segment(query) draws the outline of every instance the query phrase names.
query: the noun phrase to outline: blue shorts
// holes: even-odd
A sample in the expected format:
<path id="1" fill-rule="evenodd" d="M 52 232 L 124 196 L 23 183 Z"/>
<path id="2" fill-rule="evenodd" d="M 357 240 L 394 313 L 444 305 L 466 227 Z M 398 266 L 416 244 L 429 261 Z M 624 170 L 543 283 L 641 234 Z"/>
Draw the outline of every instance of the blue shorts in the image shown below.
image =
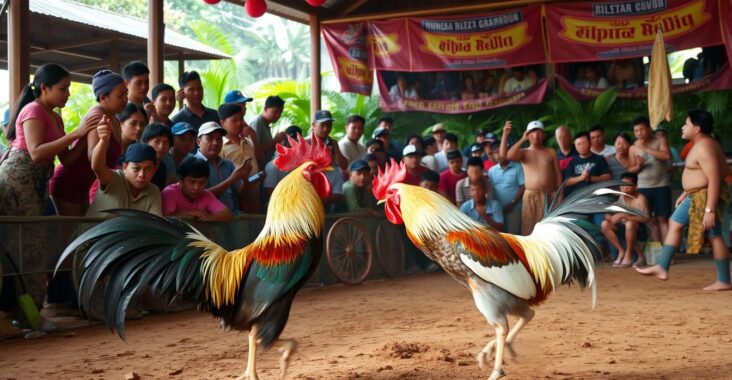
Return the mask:
<path id="1" fill-rule="evenodd" d="M 691 203 L 691 196 L 687 196 L 685 200 L 677 207 L 669 219 L 684 226 L 688 226 L 690 220 L 689 215 L 689 211 Z M 705 231 L 705 236 L 714 237 L 721 236 L 721 223 L 717 222 L 714 227 L 710 230 Z"/>

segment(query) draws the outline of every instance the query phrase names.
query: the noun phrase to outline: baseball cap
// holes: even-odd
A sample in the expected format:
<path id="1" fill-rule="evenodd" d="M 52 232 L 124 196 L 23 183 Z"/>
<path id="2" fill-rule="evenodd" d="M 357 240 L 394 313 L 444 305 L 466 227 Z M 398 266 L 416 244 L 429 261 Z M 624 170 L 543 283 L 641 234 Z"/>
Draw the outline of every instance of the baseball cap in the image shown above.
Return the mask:
<path id="1" fill-rule="evenodd" d="M 497 136 L 493 133 L 489 132 L 485 134 L 484 138 L 484 142 L 488 142 L 491 143 L 495 142 L 499 140 Z"/>
<path id="2" fill-rule="evenodd" d="M 485 134 L 487 132 L 482 128 L 480 128 L 475 131 L 475 136 L 480 136 Z"/>
<path id="3" fill-rule="evenodd" d="M 370 168 L 367 161 L 366 161 L 362 159 L 357 159 L 353 161 L 352 161 L 349 166 L 349 171 L 354 172 L 352 171 L 370 170 Z"/>
<path id="4" fill-rule="evenodd" d="M 445 126 L 442 123 L 438 123 L 432 127 L 432 133 L 434 133 L 442 131 L 446 131 L 446 130 Z"/>
<path id="5" fill-rule="evenodd" d="M 224 98 L 224 103 L 243 103 L 250 102 L 254 99 L 253 98 L 244 96 L 239 90 L 232 90 L 227 93 Z"/>
<path id="6" fill-rule="evenodd" d="M 330 111 L 326 110 L 317 110 L 315 114 L 315 122 L 318 123 L 330 121 L 333 121 L 332 115 Z"/>
<path id="7" fill-rule="evenodd" d="M 193 129 L 193 126 L 186 122 L 178 122 L 174 124 L 173 123 L 172 130 L 173 135 L 179 136 L 189 132 L 193 132 L 195 135 L 196 131 L 194 127 Z"/>
<path id="8" fill-rule="evenodd" d="M 388 136 L 389 134 L 389 130 L 385 128 L 381 127 L 375 129 L 372 135 L 372 138 L 377 138 L 381 136 Z"/>
<path id="9" fill-rule="evenodd" d="M 133 143 L 128 147 L 126 152 L 124 156 L 124 162 L 129 162 L 138 163 L 143 161 L 150 160 L 156 163 L 156 152 L 150 145 L 142 143 Z"/>
<path id="10" fill-rule="evenodd" d="M 540 121 L 536 120 L 530 122 L 527 127 L 527 131 L 531 131 L 537 129 L 544 130 L 544 126 Z"/>
<path id="11" fill-rule="evenodd" d="M 421 151 L 419 151 L 415 145 L 408 144 L 410 145 L 406 145 L 403 149 L 402 155 L 405 156 L 416 154 L 421 155 Z"/>
<path id="12" fill-rule="evenodd" d="M 462 157 L 461 153 L 457 150 L 451 150 L 446 153 L 446 156 L 448 160 L 454 159 L 461 158 L 463 158 Z"/>
<path id="13" fill-rule="evenodd" d="M 210 121 L 205 123 L 201 125 L 198 131 L 198 137 L 209 134 L 215 131 L 219 131 L 221 132 L 223 136 L 227 134 L 227 131 L 217 123 L 213 121 Z"/>
<path id="14" fill-rule="evenodd" d="M 482 144 L 476 143 L 475 143 L 471 145 L 471 150 L 470 148 L 471 153 L 480 152 L 484 151 L 483 150 L 483 148 Z"/>

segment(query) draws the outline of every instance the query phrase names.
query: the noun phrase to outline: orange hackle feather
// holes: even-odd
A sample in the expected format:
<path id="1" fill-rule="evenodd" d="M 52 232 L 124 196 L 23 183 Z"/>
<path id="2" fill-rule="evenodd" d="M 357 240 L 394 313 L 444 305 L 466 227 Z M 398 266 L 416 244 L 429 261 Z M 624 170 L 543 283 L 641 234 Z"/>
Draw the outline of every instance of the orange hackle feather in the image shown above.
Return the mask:
<path id="1" fill-rule="evenodd" d="M 305 162 L 310 161 L 314 162 L 319 169 L 325 169 L 331 165 L 332 160 L 330 151 L 323 141 L 313 134 L 311 138 L 312 143 L 308 143 L 299 133 L 296 140 L 288 135 L 287 138 L 290 146 L 289 148 L 279 144 L 276 147 L 278 155 L 274 160 L 274 165 L 281 170 L 286 172 L 294 169 Z"/>
<path id="2" fill-rule="evenodd" d="M 398 162 L 392 158 L 390 162 L 386 164 L 386 170 L 378 169 L 377 175 L 373 178 L 372 185 L 372 192 L 377 200 L 381 200 L 385 199 L 388 188 L 391 184 L 403 182 L 406 178 L 406 168 L 403 162 Z"/>

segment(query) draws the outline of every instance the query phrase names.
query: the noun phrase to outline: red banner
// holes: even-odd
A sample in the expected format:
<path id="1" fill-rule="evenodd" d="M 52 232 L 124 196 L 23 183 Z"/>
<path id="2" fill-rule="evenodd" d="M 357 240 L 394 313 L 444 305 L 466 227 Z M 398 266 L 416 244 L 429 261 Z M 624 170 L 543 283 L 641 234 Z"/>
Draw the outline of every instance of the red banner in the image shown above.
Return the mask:
<path id="1" fill-rule="evenodd" d="M 373 84 L 373 72 L 369 66 L 368 53 L 366 41 L 367 35 L 367 27 L 365 23 L 351 23 L 349 24 L 341 24 L 323 25 L 322 32 L 334 70 L 341 87 L 341 92 L 348 92 L 371 95 Z"/>
<path id="2" fill-rule="evenodd" d="M 732 0 L 720 0 L 720 19 L 721 25 L 723 32 L 723 38 L 726 48 L 728 60 L 731 66 L 732 64 Z M 723 15 L 728 15 L 725 17 L 721 16 Z"/>
<path id="3" fill-rule="evenodd" d="M 546 25 L 550 62 L 569 62 L 607 60 L 619 58 L 630 58 L 650 55 L 656 30 L 660 29 L 663 33 L 667 51 L 674 51 L 722 44 L 720 22 L 716 15 L 720 14 L 717 0 L 635 0 L 637 1 L 605 2 L 581 2 L 546 5 Z"/>
<path id="4" fill-rule="evenodd" d="M 468 100 L 446 100 L 412 99 L 402 98 L 391 103 L 389 95 L 389 90 L 380 74 L 378 77 L 379 88 L 382 95 L 380 103 L 381 109 L 386 112 L 413 111 L 422 111 L 447 114 L 454 114 L 467 113 L 493 109 L 509 105 L 532 104 L 537 104 L 541 103 L 548 87 L 549 81 L 547 78 L 540 79 L 533 87 L 521 91 L 500 95 Z"/>
<path id="5" fill-rule="evenodd" d="M 389 70 L 414 72 L 477 69 L 486 69 L 543 63 L 547 61 L 541 25 L 541 6 L 531 6 L 526 8 L 477 15 L 434 18 L 412 18 L 373 22 L 369 23 L 369 46 L 371 50 L 373 68 L 377 70 Z"/>
<path id="6" fill-rule="evenodd" d="M 672 94 L 679 94 L 691 92 L 703 92 L 708 91 L 723 90 L 732 88 L 732 70 L 727 63 L 719 72 L 702 77 L 689 83 L 673 85 L 671 90 Z M 557 82 L 562 89 L 568 92 L 574 97 L 579 100 L 588 100 L 593 99 L 605 91 L 607 89 L 589 88 L 585 88 L 576 86 L 567 79 L 562 76 L 557 76 Z M 646 86 L 632 89 L 618 89 L 617 98 L 634 99 L 646 99 L 648 95 L 648 90 Z"/>

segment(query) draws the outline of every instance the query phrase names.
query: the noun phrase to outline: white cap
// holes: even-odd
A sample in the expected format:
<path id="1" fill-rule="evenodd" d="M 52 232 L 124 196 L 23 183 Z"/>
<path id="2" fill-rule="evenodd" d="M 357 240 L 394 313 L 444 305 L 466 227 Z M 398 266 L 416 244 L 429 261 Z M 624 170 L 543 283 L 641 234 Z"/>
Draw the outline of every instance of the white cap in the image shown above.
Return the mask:
<path id="1" fill-rule="evenodd" d="M 543 131 L 544 130 L 544 126 L 540 121 L 536 120 L 537 121 L 532 121 L 528 124 L 527 128 L 527 132 L 529 132 L 535 129 L 539 129 Z"/>
<path id="2" fill-rule="evenodd" d="M 213 121 L 211 121 L 202 124 L 199 129 L 198 132 L 197 136 L 200 137 L 204 135 L 206 135 L 218 130 L 221 131 L 222 135 L 223 136 L 227 134 L 227 131 L 217 123 Z"/>
<path id="3" fill-rule="evenodd" d="M 437 123 L 439 124 L 435 124 L 432 128 L 432 133 L 434 133 L 442 131 L 446 131 L 446 130 L 445 126 L 441 123 Z"/>
<path id="4" fill-rule="evenodd" d="M 407 145 L 403 148 L 402 156 L 407 156 L 413 154 L 418 154 L 422 153 L 418 151 L 416 146 L 411 144 Z"/>

